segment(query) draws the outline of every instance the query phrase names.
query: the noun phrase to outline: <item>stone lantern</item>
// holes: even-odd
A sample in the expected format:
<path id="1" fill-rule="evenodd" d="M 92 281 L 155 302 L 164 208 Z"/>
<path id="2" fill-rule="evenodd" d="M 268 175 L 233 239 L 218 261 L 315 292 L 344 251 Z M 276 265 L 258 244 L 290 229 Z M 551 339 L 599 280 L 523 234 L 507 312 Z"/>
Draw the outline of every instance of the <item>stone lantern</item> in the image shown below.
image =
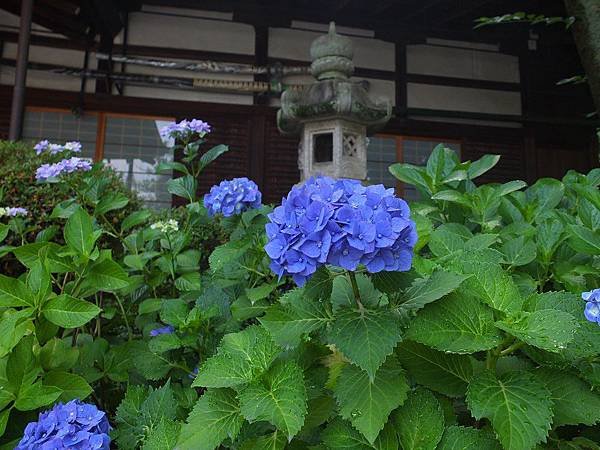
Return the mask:
<path id="1" fill-rule="evenodd" d="M 351 81 L 350 78 L 354 71 L 352 43 L 350 39 L 336 33 L 335 24 L 331 21 L 329 33 L 316 39 L 311 46 L 311 73 L 317 80 L 299 89 L 290 88 L 282 93 L 281 100 L 281 108 L 278 112 L 277 121 L 280 131 L 287 135 L 301 135 L 298 161 L 302 180 L 318 174 L 337 178 L 341 177 L 365 180 L 367 176 L 366 136 L 380 129 L 390 119 L 392 107 L 389 99 L 375 99 L 368 94 L 368 83 Z"/>

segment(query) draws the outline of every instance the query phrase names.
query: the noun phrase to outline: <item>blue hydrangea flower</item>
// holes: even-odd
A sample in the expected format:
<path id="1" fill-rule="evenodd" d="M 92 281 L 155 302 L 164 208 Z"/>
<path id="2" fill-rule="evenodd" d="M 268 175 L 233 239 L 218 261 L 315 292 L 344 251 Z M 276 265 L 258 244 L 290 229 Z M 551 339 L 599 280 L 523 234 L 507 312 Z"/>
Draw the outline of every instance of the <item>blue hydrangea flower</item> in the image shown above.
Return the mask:
<path id="1" fill-rule="evenodd" d="M 34 149 L 38 155 L 44 152 L 48 152 L 52 155 L 67 151 L 77 153 L 81 152 L 82 144 L 78 141 L 71 141 L 67 142 L 63 145 L 51 143 L 47 140 L 42 140 L 35 145 Z"/>
<path id="2" fill-rule="evenodd" d="M 600 288 L 597 288 L 590 291 L 581 293 L 581 297 L 586 303 L 584 311 L 584 315 L 588 321 L 593 322 L 600 324 Z"/>
<path id="3" fill-rule="evenodd" d="M 261 207 L 262 195 L 255 183 L 246 177 L 223 181 L 218 185 L 213 186 L 210 191 L 204 198 L 204 205 L 207 209 L 210 216 L 213 216 L 219 213 L 226 217 L 228 217 L 239 214 L 246 210 Z"/>
<path id="4" fill-rule="evenodd" d="M 36 171 L 36 179 L 41 182 L 52 178 L 56 178 L 63 174 L 68 174 L 77 171 L 87 171 L 91 170 L 92 166 L 88 160 L 77 157 L 71 157 L 52 164 L 42 164 Z"/>
<path id="5" fill-rule="evenodd" d="M 49 148 L 50 142 L 47 140 L 41 140 L 34 146 L 34 150 L 35 150 L 37 155 L 41 154 L 43 152 Z"/>
<path id="6" fill-rule="evenodd" d="M 181 122 L 168 124 L 159 131 L 160 135 L 163 139 L 173 139 L 190 140 L 193 136 L 203 137 L 211 131 L 211 126 L 207 123 L 198 119 L 193 119 L 190 121 L 184 119 Z"/>
<path id="7" fill-rule="evenodd" d="M 53 450 L 58 449 L 99 450 L 110 450 L 110 440 L 109 433 L 111 429 L 105 413 L 97 409 L 95 405 L 84 403 L 79 400 L 73 400 L 65 404 L 58 403 L 51 410 L 40 413 L 37 422 L 31 422 L 26 426 L 23 437 L 14 450 Z"/>
<path id="8" fill-rule="evenodd" d="M 335 180 L 328 177 L 316 177 L 294 187 L 269 216 L 270 222 L 266 226 L 268 241 L 265 250 L 271 259 L 270 269 L 279 276 L 291 275 L 296 283 L 301 287 L 320 265 L 329 264 L 353 271 L 363 264 L 368 272 L 393 271 L 407 271 L 411 268 L 413 251 L 417 238 L 415 223 L 410 218 L 410 211 L 406 202 L 394 196 L 393 189 L 387 189 L 382 185 L 364 186 L 357 180 L 343 179 Z"/>
<path id="9" fill-rule="evenodd" d="M 26 208 L 20 207 L 0 207 L 0 217 L 4 216 L 13 217 L 21 216 L 25 216 L 28 214 L 28 210 Z"/>
<path id="10" fill-rule="evenodd" d="M 171 334 L 175 332 L 175 328 L 171 325 L 167 325 L 167 326 L 157 328 L 150 331 L 149 334 L 151 337 L 155 337 L 164 334 Z"/>

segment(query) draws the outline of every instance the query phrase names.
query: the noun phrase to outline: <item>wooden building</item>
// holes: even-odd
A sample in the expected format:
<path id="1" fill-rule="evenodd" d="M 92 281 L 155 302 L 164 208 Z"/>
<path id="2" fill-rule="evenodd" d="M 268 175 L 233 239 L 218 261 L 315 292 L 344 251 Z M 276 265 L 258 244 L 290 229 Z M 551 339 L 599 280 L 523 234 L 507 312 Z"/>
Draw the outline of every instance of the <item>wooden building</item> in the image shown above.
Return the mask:
<path id="1" fill-rule="evenodd" d="M 437 143 L 446 142 L 465 159 L 475 159 L 486 153 L 502 154 L 501 160 L 485 181 L 520 179 L 530 182 L 545 176 L 560 177 L 570 168 L 585 172 L 599 164 L 595 131 L 598 121 L 585 116 L 594 109 L 586 85 L 556 85 L 559 80 L 583 73 L 571 33 L 559 24 L 550 26 L 518 24 L 473 29 L 475 18 L 523 10 L 553 16 L 565 15 L 561 0 L 61 0 L 36 0 L 33 4 L 22 139 L 81 140 L 86 156 L 109 161 L 151 205 L 167 205 L 171 200 L 165 188 L 165 177 L 153 172 L 158 161 L 172 158 L 156 131 L 163 122 L 198 117 L 212 124 L 211 143 L 226 143 L 233 149 L 203 174 L 200 184 L 203 190 L 223 178 L 248 175 L 258 183 L 267 201 L 277 201 L 298 179 L 298 140 L 280 135 L 275 122 L 280 92 L 254 92 L 246 87 L 276 81 L 288 84 L 306 83 L 307 75 L 281 75 L 281 67 L 307 67 L 310 43 L 335 19 L 339 32 L 354 40 L 355 80 L 367 80 L 372 93 L 393 99 L 394 115 L 383 131 L 369 140 L 368 169 L 371 182 L 395 183 L 386 168 L 396 160 L 421 164 Z M 8 137 L 22 4 L 31 0 L 3 0 L 0 4 L 0 138 Z M 260 72 L 205 73 L 165 68 L 155 60 L 175 62 L 198 61 L 268 67 L 277 77 Z M 414 196 L 409 187 L 400 187 L 408 198 Z M 132 63 L 131 57 L 145 61 L 145 65 Z"/>

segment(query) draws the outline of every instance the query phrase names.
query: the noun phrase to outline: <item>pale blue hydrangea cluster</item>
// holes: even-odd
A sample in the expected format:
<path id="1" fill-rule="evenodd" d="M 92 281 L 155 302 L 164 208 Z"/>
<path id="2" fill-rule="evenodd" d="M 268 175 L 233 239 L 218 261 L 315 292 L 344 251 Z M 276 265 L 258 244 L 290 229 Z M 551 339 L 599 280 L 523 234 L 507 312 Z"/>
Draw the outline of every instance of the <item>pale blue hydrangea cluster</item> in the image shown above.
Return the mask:
<path id="1" fill-rule="evenodd" d="M 320 265 L 328 264 L 354 271 L 362 264 L 368 272 L 393 271 L 408 271 L 411 266 L 414 246 L 417 240 L 416 225 L 410 218 L 410 211 L 406 202 L 394 195 L 393 189 L 387 189 L 382 185 L 363 186 L 358 180 L 341 179 L 337 180 L 327 177 L 317 177 L 293 188 L 282 202 L 269 216 L 270 222 L 265 226 L 269 242 L 264 248 L 272 261 L 270 267 L 278 276 L 291 275 L 296 283 L 301 287 Z"/>
<path id="2" fill-rule="evenodd" d="M 28 210 L 26 208 L 20 207 L 0 207 L 0 217 L 5 216 L 10 217 L 25 216 L 28 214 Z"/>
<path id="3" fill-rule="evenodd" d="M 53 155 L 67 151 L 77 153 L 81 153 L 82 146 L 80 142 L 76 141 L 70 141 L 63 144 L 55 144 L 51 143 L 47 140 L 42 140 L 35 145 L 34 149 L 39 156 L 42 153 L 47 152 Z"/>
<path id="4" fill-rule="evenodd" d="M 593 322 L 600 324 L 600 288 L 597 288 L 590 291 L 581 293 L 581 297 L 586 303 L 584 311 L 584 315 L 588 321 Z"/>
<path id="5" fill-rule="evenodd" d="M 167 326 L 160 327 L 155 329 L 153 329 L 149 332 L 149 336 L 154 337 L 165 334 L 171 334 L 175 332 L 175 328 L 171 325 L 167 325 Z"/>
<path id="6" fill-rule="evenodd" d="M 23 437 L 14 450 L 53 450 L 66 449 L 89 450 L 110 450 L 110 440 L 109 433 L 111 429 L 106 414 L 98 409 L 95 405 L 84 403 L 78 400 L 73 400 L 65 404 L 60 403 L 55 405 L 51 410 L 40 413 L 37 422 L 31 422 L 26 426 Z"/>
<path id="7" fill-rule="evenodd" d="M 46 164 L 41 165 L 36 171 L 36 179 L 39 181 L 45 181 L 56 178 L 64 174 L 69 174 L 78 171 L 91 171 L 92 165 L 88 160 L 77 157 L 70 157 L 62 160 L 56 163 Z"/>
<path id="8" fill-rule="evenodd" d="M 211 126 L 207 123 L 198 119 L 193 119 L 189 121 L 185 119 L 177 123 L 171 123 L 160 129 L 160 134 L 163 139 L 171 139 L 187 141 L 191 140 L 194 137 L 203 137 L 211 131 Z"/>
<path id="9" fill-rule="evenodd" d="M 207 209 L 210 216 L 221 214 L 225 217 L 230 217 L 244 212 L 245 210 L 259 208 L 261 205 L 262 195 L 256 183 L 244 177 L 230 180 L 224 180 L 218 185 L 214 185 L 209 192 L 204 198 L 204 205 Z"/>

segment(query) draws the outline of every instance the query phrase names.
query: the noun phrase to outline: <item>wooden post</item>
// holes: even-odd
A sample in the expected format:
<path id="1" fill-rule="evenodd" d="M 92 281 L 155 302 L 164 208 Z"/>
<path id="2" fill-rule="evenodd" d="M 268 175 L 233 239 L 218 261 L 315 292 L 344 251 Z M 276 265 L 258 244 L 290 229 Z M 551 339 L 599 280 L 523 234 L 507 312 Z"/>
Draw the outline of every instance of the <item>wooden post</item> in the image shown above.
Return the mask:
<path id="1" fill-rule="evenodd" d="M 33 5 L 33 0 L 22 0 L 21 9 L 20 26 L 18 40 L 18 45 L 15 78 L 15 82 L 13 90 L 11 112 L 9 134 L 9 140 L 16 140 L 21 139 L 24 110 L 27 69 L 31 28 L 31 24 Z"/>

